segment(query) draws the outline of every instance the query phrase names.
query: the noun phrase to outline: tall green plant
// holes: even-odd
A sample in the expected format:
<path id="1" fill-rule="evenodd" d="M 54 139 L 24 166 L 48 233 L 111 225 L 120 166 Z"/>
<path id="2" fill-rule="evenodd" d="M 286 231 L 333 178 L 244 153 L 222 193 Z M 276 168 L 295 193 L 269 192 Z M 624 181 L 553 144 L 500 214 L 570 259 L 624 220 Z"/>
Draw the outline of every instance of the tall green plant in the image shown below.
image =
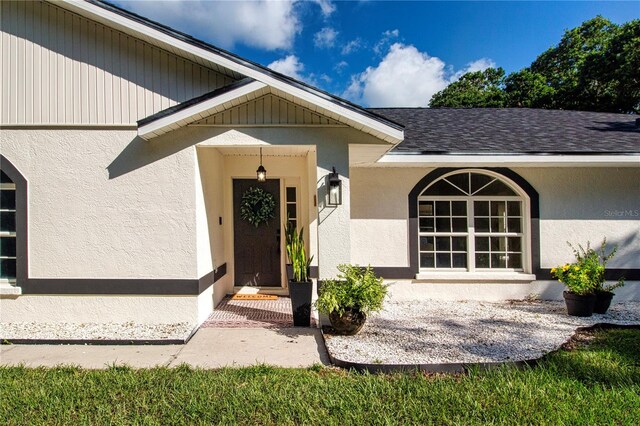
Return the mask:
<path id="1" fill-rule="evenodd" d="M 287 255 L 292 266 L 293 272 L 293 280 L 296 282 L 305 282 L 309 281 L 309 272 L 310 266 L 313 256 L 309 258 L 307 256 L 303 238 L 304 228 L 301 228 L 298 234 L 296 227 L 288 220 L 285 229 L 286 249 Z"/>

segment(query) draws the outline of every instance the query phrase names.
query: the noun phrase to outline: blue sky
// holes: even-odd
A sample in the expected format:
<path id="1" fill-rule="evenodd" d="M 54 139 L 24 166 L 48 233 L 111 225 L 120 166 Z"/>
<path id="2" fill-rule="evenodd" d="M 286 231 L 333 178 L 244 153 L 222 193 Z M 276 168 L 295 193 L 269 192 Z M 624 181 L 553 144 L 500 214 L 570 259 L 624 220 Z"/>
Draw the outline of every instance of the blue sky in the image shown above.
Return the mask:
<path id="1" fill-rule="evenodd" d="M 605 1 L 591 2 L 574 1 L 566 2 L 539 1 L 535 2 L 389 1 L 333 1 L 329 0 L 229 1 L 185 0 L 157 1 L 116 0 L 115 4 L 193 35 L 246 58 L 302 80 L 366 106 L 426 106 L 431 95 L 441 89 L 467 71 L 483 69 L 489 66 L 502 66 L 508 73 L 528 66 L 536 56 L 559 41 L 563 32 L 599 14 L 619 24 L 640 17 L 640 1 L 612 2 Z"/>

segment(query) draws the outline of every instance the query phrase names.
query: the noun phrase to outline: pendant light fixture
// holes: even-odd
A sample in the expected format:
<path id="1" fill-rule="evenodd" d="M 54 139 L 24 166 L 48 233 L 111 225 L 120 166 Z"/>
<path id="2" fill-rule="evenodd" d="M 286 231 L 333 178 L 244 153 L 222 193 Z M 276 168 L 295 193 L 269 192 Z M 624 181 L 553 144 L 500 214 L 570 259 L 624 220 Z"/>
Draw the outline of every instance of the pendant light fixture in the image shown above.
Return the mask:
<path id="1" fill-rule="evenodd" d="M 256 172 L 257 174 L 257 181 L 260 182 L 265 182 L 267 173 L 266 169 L 263 167 L 262 162 L 262 148 L 260 148 L 260 164 Z"/>

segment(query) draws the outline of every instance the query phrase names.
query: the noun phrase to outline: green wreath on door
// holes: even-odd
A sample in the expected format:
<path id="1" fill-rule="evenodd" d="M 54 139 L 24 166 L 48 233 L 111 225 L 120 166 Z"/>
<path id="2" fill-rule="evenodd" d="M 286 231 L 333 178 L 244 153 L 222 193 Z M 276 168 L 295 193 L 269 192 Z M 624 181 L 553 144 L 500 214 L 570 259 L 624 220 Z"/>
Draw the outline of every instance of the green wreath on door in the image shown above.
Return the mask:
<path id="1" fill-rule="evenodd" d="M 257 228 L 261 225 L 268 223 L 270 219 L 274 218 L 275 208 L 275 200 L 272 194 L 260 188 L 250 187 L 245 192 L 242 197 L 240 204 L 240 217 L 248 222 Z"/>

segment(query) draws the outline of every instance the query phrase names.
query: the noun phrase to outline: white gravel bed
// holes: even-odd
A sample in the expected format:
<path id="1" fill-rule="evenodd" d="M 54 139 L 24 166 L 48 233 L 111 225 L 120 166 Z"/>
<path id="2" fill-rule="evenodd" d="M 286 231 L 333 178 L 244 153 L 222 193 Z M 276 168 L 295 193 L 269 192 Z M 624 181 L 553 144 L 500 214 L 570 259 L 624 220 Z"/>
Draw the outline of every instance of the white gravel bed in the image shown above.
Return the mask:
<path id="1" fill-rule="evenodd" d="M 607 314 L 585 318 L 567 316 L 564 302 L 538 301 L 513 301 L 496 303 L 472 301 L 459 301 L 425 300 L 405 302 L 387 302 L 382 312 L 371 314 L 361 332 L 355 336 L 326 336 L 326 345 L 330 354 L 340 360 L 359 363 L 388 364 L 478 363 L 532 360 L 557 349 L 571 337 L 577 328 L 603 323 L 626 325 L 640 324 L 640 302 L 614 302 Z"/>
<path id="2" fill-rule="evenodd" d="M 131 322 L 123 323 L 27 323 L 15 322 L 17 323 L 0 323 L 0 339 L 6 340 L 17 339 L 60 340 L 120 340 L 124 341 L 137 340 L 183 340 L 187 338 L 194 328 L 194 323 L 144 324 Z"/>

